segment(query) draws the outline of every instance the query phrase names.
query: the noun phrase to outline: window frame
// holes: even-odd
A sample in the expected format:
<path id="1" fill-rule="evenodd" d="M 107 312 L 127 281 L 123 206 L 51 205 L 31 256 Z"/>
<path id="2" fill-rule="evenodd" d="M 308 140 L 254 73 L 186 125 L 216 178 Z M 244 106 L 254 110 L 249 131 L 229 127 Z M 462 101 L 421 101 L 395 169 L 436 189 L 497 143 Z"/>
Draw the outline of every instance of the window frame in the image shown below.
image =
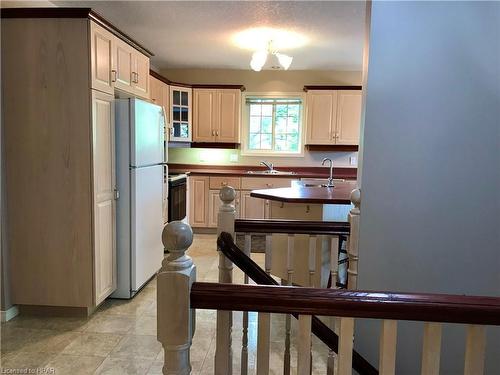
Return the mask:
<path id="1" fill-rule="evenodd" d="M 242 106 L 241 110 L 242 116 L 242 128 L 241 151 L 241 155 L 246 156 L 294 157 L 304 157 L 305 129 L 305 105 L 306 95 L 302 92 L 244 92 L 242 95 Z M 301 99 L 301 105 L 299 117 L 299 148 L 298 152 L 284 152 L 272 150 L 255 150 L 249 148 L 250 132 L 250 120 L 249 105 L 247 105 L 247 98 L 266 99 Z M 273 123 L 274 125 L 274 113 L 275 109 L 273 107 Z M 273 125 L 273 138 L 274 138 L 275 129 Z"/>

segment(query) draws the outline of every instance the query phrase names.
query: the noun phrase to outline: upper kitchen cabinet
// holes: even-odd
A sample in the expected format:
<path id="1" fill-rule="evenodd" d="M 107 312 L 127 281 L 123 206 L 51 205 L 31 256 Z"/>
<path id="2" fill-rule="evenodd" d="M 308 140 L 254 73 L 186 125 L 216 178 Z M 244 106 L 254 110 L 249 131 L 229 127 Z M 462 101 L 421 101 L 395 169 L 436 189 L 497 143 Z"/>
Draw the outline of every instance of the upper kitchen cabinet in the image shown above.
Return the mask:
<path id="1" fill-rule="evenodd" d="M 240 137 L 241 90 L 243 86 L 236 86 L 239 88 L 193 88 L 193 142 L 208 143 L 214 142 L 221 143 L 240 143 Z"/>
<path id="2" fill-rule="evenodd" d="M 111 71 L 112 79 L 115 88 L 142 98 L 149 98 L 149 58 L 138 51 L 128 44 L 117 38 L 115 38 L 112 48 L 113 63 L 113 67 Z"/>
<path id="3" fill-rule="evenodd" d="M 192 90 L 190 87 L 172 86 L 170 88 L 170 116 L 169 116 L 171 127 L 170 141 L 191 142 L 192 138 L 192 127 L 191 122 L 192 112 Z"/>
<path id="4" fill-rule="evenodd" d="M 360 125 L 361 113 L 361 96 L 362 92 L 360 87 L 355 86 L 352 90 L 342 89 L 333 89 L 329 90 L 319 89 L 307 89 L 307 99 L 306 103 L 307 119 L 306 145 L 344 145 L 355 146 L 359 144 Z"/>
<path id="5" fill-rule="evenodd" d="M 91 36 L 91 66 L 92 80 L 91 84 L 94 89 L 99 90 L 106 93 L 113 94 L 114 90 L 114 81 L 116 78 L 113 73 L 113 47 L 112 47 L 115 36 L 107 30 L 93 22 L 90 22 Z"/>

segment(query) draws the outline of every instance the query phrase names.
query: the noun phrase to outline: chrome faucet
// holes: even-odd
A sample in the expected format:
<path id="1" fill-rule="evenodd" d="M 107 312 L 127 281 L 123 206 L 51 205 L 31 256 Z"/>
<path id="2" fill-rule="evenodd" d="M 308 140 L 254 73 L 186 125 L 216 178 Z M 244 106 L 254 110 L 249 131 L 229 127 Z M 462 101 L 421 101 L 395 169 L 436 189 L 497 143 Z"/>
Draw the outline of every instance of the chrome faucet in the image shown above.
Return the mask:
<path id="1" fill-rule="evenodd" d="M 274 167 L 273 163 L 268 162 L 264 161 L 261 161 L 260 164 L 266 166 L 268 168 L 269 172 L 269 173 L 273 173 L 274 169 Z"/>
<path id="2" fill-rule="evenodd" d="M 329 175 L 328 182 L 326 187 L 334 187 L 333 170 L 333 161 L 329 158 L 324 158 L 322 162 L 322 166 L 324 166 L 327 161 L 329 162 L 330 173 Z"/>

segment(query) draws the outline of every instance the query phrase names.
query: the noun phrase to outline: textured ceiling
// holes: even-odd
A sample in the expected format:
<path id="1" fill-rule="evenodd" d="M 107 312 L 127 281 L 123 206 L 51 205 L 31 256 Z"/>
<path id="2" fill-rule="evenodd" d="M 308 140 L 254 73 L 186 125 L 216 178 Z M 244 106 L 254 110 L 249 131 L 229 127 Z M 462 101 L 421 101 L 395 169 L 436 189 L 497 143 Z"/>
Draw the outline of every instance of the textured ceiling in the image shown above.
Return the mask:
<path id="1" fill-rule="evenodd" d="M 80 6 L 92 8 L 154 53 L 152 63 L 159 68 L 213 68 L 248 69 L 252 51 L 239 48 L 232 43 L 232 37 L 236 32 L 252 27 L 263 26 L 288 29 L 304 34 L 309 40 L 308 44 L 302 47 L 284 52 L 295 57 L 290 69 L 299 70 L 361 70 L 364 32 L 365 3 L 361 1 L 290 1 L 286 2 L 214 1 L 52 1 L 58 6 Z M 266 67 L 273 65 L 271 61 Z"/>

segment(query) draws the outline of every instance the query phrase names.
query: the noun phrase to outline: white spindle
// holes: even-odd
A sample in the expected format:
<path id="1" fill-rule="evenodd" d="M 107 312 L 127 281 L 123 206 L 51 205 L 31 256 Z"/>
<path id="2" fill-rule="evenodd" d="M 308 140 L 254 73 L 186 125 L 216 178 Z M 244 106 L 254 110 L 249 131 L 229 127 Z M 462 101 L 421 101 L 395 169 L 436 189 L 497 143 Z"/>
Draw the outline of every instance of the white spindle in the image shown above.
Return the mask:
<path id="1" fill-rule="evenodd" d="M 231 338 L 232 332 L 232 311 L 217 311 L 216 340 L 215 367 L 215 374 L 232 375 L 232 342 Z M 222 202 L 218 215 L 218 235 L 222 232 L 226 232 L 235 237 L 234 227 L 234 223 L 236 215 L 235 207 L 233 203 L 236 196 L 235 190 L 229 186 L 225 186 L 220 191 L 219 196 Z M 224 256 L 222 252 L 219 252 L 219 283 L 232 283 L 232 271 L 233 267 L 232 263 Z"/>
<path id="2" fill-rule="evenodd" d="M 424 326 L 424 331 L 422 352 L 422 356 L 421 375 L 439 375 L 440 363 L 441 346 L 442 326 L 440 323 L 434 323 L 426 322 Z"/>
<path id="3" fill-rule="evenodd" d="M 338 361 L 337 360 L 338 365 L 336 375 L 352 375 L 352 356 L 353 346 L 354 324 L 354 318 L 339 318 L 340 322 L 339 338 Z"/>
<path id="4" fill-rule="evenodd" d="M 298 330 L 298 341 L 297 345 L 298 349 L 297 368 L 297 375 L 310 375 L 311 371 L 311 331 L 312 315 L 299 315 Z"/>
<path id="5" fill-rule="evenodd" d="M 291 339 L 291 315 L 286 313 L 285 320 L 285 340 L 284 363 L 284 375 L 290 375 L 291 357 L 290 353 Z M 286 285 L 291 286 L 293 282 L 294 264 L 294 259 L 295 237 L 293 234 L 289 234 L 287 244 L 287 257 L 286 261 L 287 273 L 287 279 L 285 282 Z M 283 285 L 283 279 L 282 282 Z"/>
<path id="6" fill-rule="evenodd" d="M 380 337 L 379 369 L 379 375 L 394 375 L 395 373 L 396 356 L 397 336 L 397 321 L 393 320 L 383 320 L 382 325 L 382 329 Z"/>
<path id="7" fill-rule="evenodd" d="M 241 375 L 248 375 L 248 311 L 244 311 L 243 314 L 243 323 L 242 321 L 243 327 L 242 346 L 241 357 Z M 251 257 L 251 234 L 245 234 L 244 239 L 244 252 L 247 256 Z M 249 283 L 249 277 L 245 272 L 244 277 L 244 283 L 247 284 Z"/>
<path id="8" fill-rule="evenodd" d="M 348 241 L 348 256 L 349 260 L 348 273 L 348 289 L 357 289 L 358 262 L 359 258 L 358 254 L 359 227 L 360 215 L 361 193 L 361 189 L 356 189 L 351 192 L 351 201 L 354 206 L 349 213 L 350 233 Z"/>
<path id="9" fill-rule="evenodd" d="M 191 371 L 189 353 L 194 329 L 195 311 L 190 309 L 190 296 L 191 286 L 196 278 L 196 269 L 190 257 L 185 254 L 186 250 L 191 246 L 193 239 L 193 233 L 190 226 L 179 221 L 175 221 L 168 224 L 163 230 L 162 239 L 164 247 L 170 252 L 168 257 L 163 260 L 161 269 L 157 278 L 157 338 L 164 348 L 164 359 L 163 374 L 188 375 Z"/>
<path id="10" fill-rule="evenodd" d="M 269 374 L 270 358 L 271 314 L 269 313 L 264 313 L 260 312 L 258 315 L 258 326 L 257 349 L 257 375 L 265 375 Z M 266 235 L 265 258 L 265 270 L 268 275 L 270 275 L 272 263 L 272 235 Z"/>
<path id="11" fill-rule="evenodd" d="M 315 278 L 316 260 L 316 255 L 317 237 L 314 235 L 310 235 L 309 238 L 309 251 L 308 255 L 309 255 L 308 259 L 309 269 L 309 285 L 310 287 L 314 287 L 315 283 L 314 276 Z"/>
<path id="12" fill-rule="evenodd" d="M 330 237 L 329 246 L 330 244 L 330 289 L 338 289 L 337 285 L 338 269 L 338 247 L 339 243 L 336 241 L 336 237 Z M 327 371 L 328 375 L 334 374 L 335 370 L 338 366 L 338 356 L 336 356 L 332 349 L 329 350 L 327 365 Z M 339 334 L 339 327 L 340 323 L 339 318 L 330 317 L 330 325 L 333 329 L 336 334 Z"/>
<path id="13" fill-rule="evenodd" d="M 475 325 L 469 325 L 467 328 L 467 333 L 465 357 L 464 375 L 481 375 L 484 371 L 485 350 L 486 344 L 486 335 L 485 326 Z"/>

